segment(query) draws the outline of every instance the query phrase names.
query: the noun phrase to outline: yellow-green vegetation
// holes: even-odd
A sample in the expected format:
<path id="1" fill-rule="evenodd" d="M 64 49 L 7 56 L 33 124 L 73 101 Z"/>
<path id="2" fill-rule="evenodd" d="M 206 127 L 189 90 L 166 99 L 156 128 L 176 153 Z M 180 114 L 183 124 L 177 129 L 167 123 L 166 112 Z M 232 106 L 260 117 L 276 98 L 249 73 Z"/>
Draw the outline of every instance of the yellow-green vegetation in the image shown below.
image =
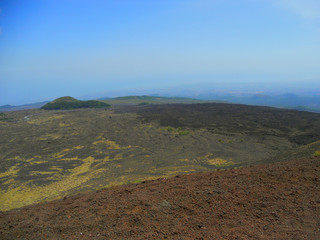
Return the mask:
<path id="1" fill-rule="evenodd" d="M 72 192 L 72 191 L 85 186 L 91 186 L 89 182 L 110 171 L 109 169 L 98 167 L 104 160 L 88 157 L 81 160 L 81 164 L 71 169 L 66 173 L 64 175 L 61 173 L 62 169 L 55 166 L 48 169 L 49 171 L 32 171 L 28 174 L 31 176 L 41 176 L 50 175 L 46 179 L 54 180 L 48 184 L 42 185 L 33 184 L 33 180 L 21 183 L 14 178 L 19 170 L 17 166 L 13 167 L 0 177 L 10 177 L 10 179 L 5 183 L 10 185 L 7 190 L 0 190 L 0 210 L 4 211 L 25 206 L 43 201 L 48 201 L 60 198 L 64 196 L 64 194 Z M 138 183 L 144 180 L 149 180 L 161 177 L 170 177 L 179 174 L 187 173 L 206 169 L 203 167 L 190 165 L 181 167 L 177 166 L 158 168 L 152 168 L 148 174 L 141 175 L 133 173 L 135 169 L 128 168 L 126 172 L 128 174 L 116 177 L 112 179 L 108 179 L 105 184 L 100 184 L 100 188 L 113 186 L 128 183 Z M 123 167 L 119 164 L 115 164 L 114 169 L 121 168 Z M 93 163 L 99 163 L 94 167 L 92 167 Z"/>
<path id="2" fill-rule="evenodd" d="M 63 157 L 69 152 L 71 152 L 75 150 L 79 150 L 84 148 L 84 146 L 74 146 L 76 147 L 68 148 L 64 149 L 59 152 L 55 153 L 52 154 L 52 157 L 57 159 L 61 159 Z M 74 157 L 70 158 L 63 158 L 63 160 L 76 160 L 79 158 L 77 157 Z"/>
<path id="3" fill-rule="evenodd" d="M 166 128 L 167 131 L 172 132 L 175 130 L 173 127 L 169 126 Z"/>
<path id="4" fill-rule="evenodd" d="M 63 154 L 59 153 L 54 153 L 53 156 L 55 158 L 60 158 L 64 156 Z"/>
<path id="5" fill-rule="evenodd" d="M 95 160 L 93 157 L 89 157 L 87 158 L 82 160 L 83 164 L 75 168 L 70 170 L 71 174 L 76 176 L 84 173 L 89 171 L 92 163 L 96 161 Z"/>
<path id="6" fill-rule="evenodd" d="M 315 157 L 320 157 L 320 151 L 316 151 L 313 155 Z"/>
<path id="7" fill-rule="evenodd" d="M 63 169 L 56 166 L 53 166 L 48 169 L 54 171 L 59 171 L 59 172 L 63 171 Z"/>
<path id="8" fill-rule="evenodd" d="M 77 155 L 76 157 L 72 157 L 66 158 L 65 157 L 60 159 L 56 159 L 59 161 L 69 161 L 80 160 Z"/>
<path id="9" fill-rule="evenodd" d="M 50 166 L 46 169 L 42 171 L 30 171 L 28 175 L 34 177 L 38 177 L 50 182 L 43 184 L 38 184 L 32 180 L 21 182 L 17 178 L 19 171 L 23 169 L 22 165 L 16 164 L 7 171 L 0 175 L 0 180 L 7 179 L 4 183 L 7 187 L 0 190 L 0 210 L 4 211 L 44 201 L 49 201 L 60 198 L 73 192 L 78 192 L 82 189 L 89 188 L 96 189 L 129 183 L 137 183 L 143 180 L 149 180 L 161 177 L 171 177 L 180 174 L 198 171 L 203 171 L 208 170 L 204 167 L 196 166 L 192 164 L 185 166 L 171 166 L 158 168 L 152 167 L 142 175 L 138 173 L 138 169 L 133 168 L 135 162 L 131 163 L 131 167 L 124 167 L 116 161 L 123 159 L 123 155 L 120 153 L 115 155 L 112 159 L 108 156 L 103 159 L 96 159 L 90 156 L 83 159 L 76 158 L 78 162 L 75 166 L 68 169 L 64 169 L 58 165 Z M 49 162 L 38 158 L 33 158 L 25 160 L 15 157 L 25 163 L 34 164 L 48 163 Z M 95 181 L 103 176 L 108 176 L 109 172 L 116 173 L 118 168 L 123 174 L 117 175 L 111 174 L 109 178 L 104 179 L 105 184 L 93 184 Z M 63 161 L 68 162 L 71 158 L 63 158 L 63 155 L 56 163 Z M 113 164 L 108 167 L 103 166 L 107 163 Z M 66 153 L 66 149 L 61 151 Z M 115 143 L 117 146 L 121 147 Z"/>
<path id="10" fill-rule="evenodd" d="M 48 185 L 42 186 L 33 186 L 31 182 L 26 182 L 19 186 L 14 188 L 10 188 L 6 191 L 1 191 L 0 202 L 1 210 L 7 210 L 20 207 L 31 204 L 39 202 L 45 200 L 53 200 L 63 196 L 62 194 L 67 191 L 75 188 L 86 182 L 101 172 L 101 170 L 92 171 L 87 174 L 79 176 L 79 174 L 90 170 L 89 165 L 86 161 L 80 169 L 76 169 L 75 173 L 73 173 L 59 181 L 56 181 Z"/>
<path id="11" fill-rule="evenodd" d="M 213 165 L 217 167 L 225 167 L 230 166 L 234 164 L 232 161 L 228 161 L 224 159 L 220 158 L 211 158 L 213 159 L 208 159 L 207 161 L 209 165 Z"/>
<path id="12" fill-rule="evenodd" d="M 217 167 L 221 167 L 221 168 L 230 166 L 235 164 L 232 160 L 232 159 L 227 160 L 219 157 L 213 157 L 215 156 L 211 153 L 209 153 L 202 157 L 198 157 L 196 161 L 200 163 L 203 163 Z"/>
<path id="13" fill-rule="evenodd" d="M 218 139 L 218 142 L 221 143 L 226 143 L 230 144 L 234 142 L 234 140 L 230 139 L 225 140 L 221 139 Z M 242 138 L 239 142 L 243 142 Z"/>
<path id="14" fill-rule="evenodd" d="M 190 132 L 186 130 L 182 130 L 178 131 L 178 134 L 181 135 L 186 135 L 190 134 Z"/>
<path id="15" fill-rule="evenodd" d="M 65 116 L 63 115 L 54 115 L 52 116 L 47 117 L 43 116 L 39 117 L 37 116 L 32 118 L 28 121 L 27 122 L 27 123 L 31 124 L 35 124 L 38 125 L 46 123 L 52 121 L 61 119 Z"/>
<path id="16" fill-rule="evenodd" d="M 18 168 L 18 164 L 13 166 L 5 172 L 4 173 L 0 173 L 0 179 L 2 178 L 9 177 L 13 177 L 17 175 L 17 173 L 21 170 Z"/>
<path id="17" fill-rule="evenodd" d="M 190 162 L 190 159 L 186 158 L 182 159 L 179 159 L 180 162 Z"/>
<path id="18" fill-rule="evenodd" d="M 171 177 L 176 175 L 199 171 L 205 171 L 209 169 L 206 167 L 194 164 L 196 161 L 219 167 L 225 167 L 233 164 L 233 162 L 225 160 L 221 158 L 213 158 L 211 153 L 197 159 L 191 160 L 184 158 L 177 162 L 183 162 L 186 164 L 174 166 L 167 166 L 158 168 L 149 165 L 144 171 L 143 175 L 139 174 L 140 170 L 136 168 L 136 164 L 142 164 L 141 160 L 135 160 L 124 166 L 117 161 L 124 159 L 123 152 L 118 152 L 111 158 L 107 154 L 104 158 L 96 159 L 91 156 L 82 159 L 77 157 L 71 157 L 67 158 L 63 155 L 84 147 L 82 146 L 63 149 L 59 153 L 49 156 L 49 159 L 56 159 L 55 166 L 50 165 L 41 171 L 30 171 L 28 175 L 31 177 L 43 179 L 50 182 L 42 184 L 38 184 L 33 180 L 22 182 L 18 180 L 19 171 L 23 169 L 23 164 L 17 164 L 13 166 L 7 171 L 1 174 L 0 178 L 7 187 L 0 190 L 0 210 L 4 211 L 44 201 L 49 201 L 60 198 L 73 192 L 78 192 L 82 189 L 96 189 L 129 183 L 137 183 L 143 180 L 148 180 L 163 177 Z M 95 146 L 101 144 L 111 151 L 130 150 L 127 146 L 122 147 L 113 141 L 98 137 L 97 141 L 91 145 Z M 20 157 L 13 158 L 23 163 L 27 163 L 31 165 L 38 164 L 48 164 L 51 160 L 43 160 L 46 158 L 39 156 L 34 156 L 36 157 L 24 160 Z M 66 163 L 70 161 L 76 161 L 67 168 L 59 165 L 59 163 Z M 103 179 L 104 184 L 100 182 L 96 179 Z M 147 160 L 147 153 L 143 158 Z M 107 168 L 105 164 L 109 164 Z"/>
<path id="19" fill-rule="evenodd" d="M 56 173 L 52 171 L 51 172 L 49 171 L 32 171 L 30 172 L 29 173 L 30 176 L 47 175 L 50 175 Z"/>
<path id="20" fill-rule="evenodd" d="M 67 127 L 72 126 L 72 123 L 68 122 L 69 123 L 64 122 L 60 122 L 59 125 L 59 127 Z"/>
<path id="21" fill-rule="evenodd" d="M 123 160 L 123 153 L 119 150 L 131 151 L 131 145 L 122 147 L 114 141 L 106 139 L 100 136 L 93 142 L 92 147 L 101 147 L 106 150 L 102 151 L 105 156 L 104 158 L 96 159 L 91 156 L 80 158 L 76 155 L 77 151 L 83 149 L 81 145 L 63 149 L 56 153 L 44 156 L 35 155 L 34 158 L 24 159 L 19 156 L 12 157 L 11 160 L 20 162 L 11 167 L 5 172 L 0 174 L 0 180 L 3 183 L 3 187 L 0 191 L 0 210 L 8 210 L 43 201 L 47 201 L 56 199 L 85 188 L 91 188 L 90 181 L 94 181 L 103 175 L 108 174 L 111 168 L 113 172 L 124 167 L 116 161 Z M 121 181 L 115 181 L 115 179 L 105 179 L 106 183 L 103 187 L 124 183 L 131 182 L 137 179 L 137 175 L 133 174 L 129 176 L 121 176 Z M 21 182 L 19 179 L 19 171 L 26 171 L 25 168 L 34 165 L 40 165 L 42 170 L 34 170 L 27 172 L 27 176 L 32 177 L 31 180 Z M 40 184 L 36 182 L 43 179 L 47 183 Z M 109 168 L 105 166 L 106 163 L 111 164 Z M 134 171 L 129 168 L 129 172 Z M 112 158 L 109 154 L 113 153 Z M 142 175 L 139 179 L 143 179 Z"/>
<path id="22" fill-rule="evenodd" d="M 8 159 L 10 162 L 10 160 L 17 161 L 23 161 L 23 160 L 20 156 L 16 156 Z"/>
<path id="23" fill-rule="evenodd" d="M 45 160 L 40 160 L 42 159 L 36 160 L 35 160 L 32 158 L 25 161 L 26 162 L 27 162 L 31 165 L 36 165 L 46 163 L 48 162 Z"/>
<path id="24" fill-rule="evenodd" d="M 55 140 L 61 137 L 61 135 L 55 134 L 48 134 L 41 136 L 37 139 L 42 140 Z"/>
<path id="25" fill-rule="evenodd" d="M 118 154 L 117 153 L 113 159 L 114 160 L 119 160 L 123 159 L 123 157 L 121 153 Z"/>
<path id="26" fill-rule="evenodd" d="M 109 140 L 100 136 L 100 137 L 97 138 L 98 140 L 92 143 L 95 145 L 99 144 L 103 144 L 107 146 L 108 149 L 121 149 L 119 145 L 114 141 Z"/>
<path id="27" fill-rule="evenodd" d="M 139 127 L 144 128 L 150 129 L 154 127 L 154 125 L 150 124 L 143 124 Z"/>
<path id="28" fill-rule="evenodd" d="M 163 129 L 169 132 L 171 132 L 178 135 L 186 135 L 190 134 L 190 131 L 186 130 L 184 130 L 180 127 L 178 128 L 174 128 L 170 126 L 167 127 Z"/>
<path id="29" fill-rule="evenodd" d="M 75 146 L 77 147 L 73 147 L 73 149 L 77 149 L 78 150 L 84 148 L 84 146 Z"/>
<path id="30" fill-rule="evenodd" d="M 11 183 L 7 190 L 0 190 L 0 210 L 8 210 L 39 202 L 45 200 L 52 200 L 63 196 L 63 193 L 76 188 L 99 175 L 105 169 L 92 169 L 91 164 L 99 160 L 89 157 L 82 160 L 82 164 L 70 170 L 69 174 L 61 175 L 60 169 L 56 167 L 52 167 L 51 170 L 57 170 L 52 172 L 46 171 L 32 171 L 28 174 L 31 176 L 38 175 L 54 175 L 49 179 L 53 179 L 57 180 L 45 185 L 40 185 L 33 184 L 33 180 L 21 183 L 13 179 L 19 170 L 16 165 L 0 176 L 0 178 L 9 177 L 11 181 L 6 183 Z"/>

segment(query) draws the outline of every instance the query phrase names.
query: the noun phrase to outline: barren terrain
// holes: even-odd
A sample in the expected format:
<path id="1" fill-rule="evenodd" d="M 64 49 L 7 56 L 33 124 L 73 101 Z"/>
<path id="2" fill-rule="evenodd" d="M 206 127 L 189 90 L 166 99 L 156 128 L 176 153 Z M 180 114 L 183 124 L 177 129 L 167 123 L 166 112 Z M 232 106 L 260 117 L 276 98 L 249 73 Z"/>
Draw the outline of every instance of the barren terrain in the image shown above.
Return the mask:
<path id="1" fill-rule="evenodd" d="M 210 103 L 212 104 L 125 106 L 118 106 L 108 109 L 83 109 L 63 111 L 27 110 L 1 114 L 0 123 L 0 239 L 300 239 L 320 239 L 320 191 L 319 186 L 320 156 L 320 114 L 272 108 Z"/>
<path id="2" fill-rule="evenodd" d="M 229 104 L 207 104 L 140 106 L 125 106 L 108 109 L 84 109 L 65 111 L 28 110 L 6 113 L 0 122 L 0 210 L 4 211 L 44 201 L 49 201 L 78 193 L 83 193 L 117 185 L 190 173 L 219 169 L 233 168 L 260 163 L 267 163 L 297 158 L 310 157 L 320 149 L 320 114 L 280 109 Z"/>
<path id="3" fill-rule="evenodd" d="M 308 159 L 301 159 L 266 165 L 259 165 L 241 168 L 190 174 L 109 188 L 86 194 L 67 197 L 60 200 L 0 213 L 0 233 L 1 239 L 134 239 L 253 239 L 275 239 L 279 240 L 294 239 L 299 240 L 303 239 L 316 240 L 320 239 L 320 157 Z"/>

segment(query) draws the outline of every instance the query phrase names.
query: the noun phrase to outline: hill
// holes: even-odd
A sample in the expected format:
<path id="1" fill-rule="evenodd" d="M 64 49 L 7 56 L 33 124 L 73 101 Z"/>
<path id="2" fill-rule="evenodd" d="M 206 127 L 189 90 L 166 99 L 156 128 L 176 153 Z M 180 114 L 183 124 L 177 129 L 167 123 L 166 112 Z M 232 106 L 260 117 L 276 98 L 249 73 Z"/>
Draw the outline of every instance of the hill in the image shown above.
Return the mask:
<path id="1" fill-rule="evenodd" d="M 41 107 L 41 109 L 50 110 L 57 110 L 55 109 L 67 110 L 81 108 L 101 108 L 110 107 L 110 105 L 106 103 L 99 101 L 94 100 L 82 101 L 76 99 L 68 96 L 66 97 L 62 97 L 57 99 L 53 101 L 48 103 Z"/>
<path id="2" fill-rule="evenodd" d="M 260 165 L 223 171 L 215 171 L 204 173 L 197 173 L 169 178 L 164 178 L 100 190 L 87 194 L 68 197 L 45 204 L 39 204 L 8 212 L 0 212 L 0 233 L 1 239 L 106 239 L 249 239 L 256 240 L 279 239 L 305 239 L 316 240 L 320 239 L 320 209 L 319 205 L 320 189 L 319 179 L 320 165 L 320 157 L 309 159 L 302 159 L 266 165 Z"/>
<path id="3" fill-rule="evenodd" d="M 101 99 L 102 101 L 112 105 L 119 104 L 133 104 L 137 105 L 156 104 L 187 104 L 198 103 L 213 102 L 215 101 L 211 101 L 199 100 L 190 98 L 178 97 L 170 97 L 152 96 L 144 95 L 142 96 L 130 96 L 111 98 L 105 99 Z"/>

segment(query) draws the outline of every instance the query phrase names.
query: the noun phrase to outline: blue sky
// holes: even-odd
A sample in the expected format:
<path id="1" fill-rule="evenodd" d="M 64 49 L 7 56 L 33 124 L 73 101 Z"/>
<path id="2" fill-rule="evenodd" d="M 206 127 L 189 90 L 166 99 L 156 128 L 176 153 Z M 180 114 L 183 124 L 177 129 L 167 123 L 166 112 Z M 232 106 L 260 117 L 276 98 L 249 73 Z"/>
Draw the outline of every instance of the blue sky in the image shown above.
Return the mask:
<path id="1" fill-rule="evenodd" d="M 77 97 L 104 91 L 124 91 L 130 89 L 148 89 L 167 88 L 192 84 L 212 84 L 212 88 L 218 83 L 232 89 L 233 86 L 260 85 L 295 85 L 303 87 L 310 81 L 311 87 L 320 87 L 320 0 L 314 0 L 134 0 L 57 0 L 53 1 L 35 0 L 0 0 L 0 104 L 20 104 L 51 99 L 66 95 Z"/>

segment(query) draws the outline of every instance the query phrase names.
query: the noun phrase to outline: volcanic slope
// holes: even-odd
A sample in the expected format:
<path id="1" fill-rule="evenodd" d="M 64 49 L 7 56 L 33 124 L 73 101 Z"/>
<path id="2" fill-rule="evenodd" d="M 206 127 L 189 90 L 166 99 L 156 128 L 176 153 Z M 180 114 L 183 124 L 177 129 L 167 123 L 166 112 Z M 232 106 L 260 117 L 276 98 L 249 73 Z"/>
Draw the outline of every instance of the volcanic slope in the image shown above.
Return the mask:
<path id="1" fill-rule="evenodd" d="M 204 104 L 176 105 L 168 105 L 119 107 L 103 109 L 52 110 L 29 110 L 5 113 L 0 120 L 0 210 L 4 211 L 44 201 L 48 201 L 79 193 L 101 189 L 107 187 L 146 180 L 173 176 L 187 173 L 229 168 L 309 156 L 320 150 L 320 114 L 279 109 L 228 104 Z"/>
<path id="2" fill-rule="evenodd" d="M 320 239 L 320 157 L 308 159 L 301 159 L 265 165 L 259 165 L 243 168 L 192 174 L 143 182 L 139 184 L 132 184 L 109 188 L 88 194 L 69 197 L 60 200 L 0 213 L 0 239 L 152 239 L 247 239 L 262 240 L 277 239 L 281 240 L 290 239 L 301 239 L 316 240 Z"/>

